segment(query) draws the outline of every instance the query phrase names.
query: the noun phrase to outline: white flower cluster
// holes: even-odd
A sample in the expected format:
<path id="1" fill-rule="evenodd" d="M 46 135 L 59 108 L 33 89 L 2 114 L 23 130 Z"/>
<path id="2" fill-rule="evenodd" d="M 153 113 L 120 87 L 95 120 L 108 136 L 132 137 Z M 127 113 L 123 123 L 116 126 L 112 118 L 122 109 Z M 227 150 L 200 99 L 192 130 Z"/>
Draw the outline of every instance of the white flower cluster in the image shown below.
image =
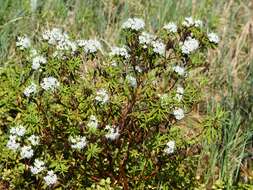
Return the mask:
<path id="1" fill-rule="evenodd" d="M 16 135 L 20 137 L 24 136 L 24 135 L 26 131 L 25 127 L 21 126 L 23 125 L 17 125 L 19 126 L 13 127 L 10 129 L 10 133 L 13 135 Z"/>
<path id="2" fill-rule="evenodd" d="M 40 139 L 39 141 L 39 136 L 33 135 L 31 135 L 28 139 L 33 146 L 35 146 L 39 145 Z"/>
<path id="3" fill-rule="evenodd" d="M 18 139 L 16 135 L 11 135 L 10 134 L 9 139 L 6 146 L 10 149 L 14 151 L 17 151 L 15 150 L 19 149 L 20 145 L 21 144 L 17 142 Z"/>
<path id="4" fill-rule="evenodd" d="M 64 32 L 59 28 L 52 28 L 52 30 L 47 30 L 43 32 L 42 36 L 43 40 L 48 41 L 49 44 L 53 45 L 57 45 L 59 43 L 57 42 L 63 41 L 67 38 L 68 38 L 67 34 L 66 33 L 62 33 Z"/>
<path id="5" fill-rule="evenodd" d="M 30 166 L 30 170 L 33 175 L 36 175 L 40 173 L 45 170 L 46 170 L 45 163 L 44 161 L 37 159 L 36 158 L 33 164 L 33 166 Z M 57 175 L 51 170 L 49 171 L 48 171 L 46 176 L 43 177 L 45 182 L 48 186 L 50 186 L 56 183 L 57 181 Z"/>
<path id="6" fill-rule="evenodd" d="M 112 47 L 111 52 L 108 54 L 111 56 L 118 56 L 122 57 L 126 59 L 128 59 L 130 56 L 128 53 L 127 49 L 124 47 Z"/>
<path id="7" fill-rule="evenodd" d="M 43 78 L 41 83 L 41 87 L 45 90 L 52 90 L 56 89 L 60 85 L 57 79 L 53 77 L 46 77 L 48 78 Z"/>
<path id="8" fill-rule="evenodd" d="M 165 51 L 166 47 L 164 43 L 163 43 L 159 40 L 154 41 L 152 43 L 153 51 L 158 54 L 162 56 L 166 55 L 165 54 Z"/>
<path id="9" fill-rule="evenodd" d="M 146 49 L 151 43 L 153 41 L 156 39 L 156 36 L 146 32 L 142 32 L 140 36 L 138 37 L 140 45 L 141 44 L 142 44 L 144 49 Z"/>
<path id="10" fill-rule="evenodd" d="M 137 82 L 136 78 L 130 75 L 127 75 L 126 78 L 127 82 L 134 88 L 138 87 L 137 86 Z"/>
<path id="11" fill-rule="evenodd" d="M 25 127 L 21 126 L 23 125 L 19 125 L 15 127 L 12 127 L 10 130 L 10 134 L 9 139 L 6 146 L 10 149 L 15 151 L 19 149 L 20 147 L 20 153 L 21 159 L 28 158 L 26 159 L 30 159 L 34 154 L 34 152 L 31 146 L 29 145 L 21 147 L 19 142 L 23 136 L 25 135 L 26 131 Z M 31 145 L 35 146 L 39 144 L 39 137 L 35 135 L 31 135 L 28 139 L 28 140 L 31 144 Z"/>
<path id="12" fill-rule="evenodd" d="M 173 114 L 177 120 L 180 120 L 184 118 L 184 110 L 180 108 L 178 108 L 174 110 L 173 113 Z"/>
<path id="13" fill-rule="evenodd" d="M 9 137 L 9 141 L 7 142 L 7 146 L 9 149 L 16 150 L 20 147 L 20 143 L 16 142 L 21 139 L 17 138 L 19 137 L 23 137 L 25 135 L 26 129 L 21 125 L 20 125 L 16 127 L 12 127 L 10 130 L 11 135 Z M 30 158 L 33 154 L 33 149 L 32 151 L 31 146 L 25 146 L 21 148 L 21 157 L 24 158 Z M 32 145 L 38 145 L 39 143 L 39 137 L 37 136 L 33 135 L 28 138 Z"/>
<path id="14" fill-rule="evenodd" d="M 59 43 L 58 44 L 56 47 L 58 50 L 72 50 L 70 51 L 75 52 L 77 50 L 77 46 L 75 42 L 68 40 L 70 39 L 64 39 L 66 40 L 62 41 Z"/>
<path id="15" fill-rule="evenodd" d="M 55 184 L 57 181 L 57 176 L 58 175 L 54 174 L 55 173 L 51 170 L 47 172 L 47 176 L 44 177 L 44 179 L 47 185 L 49 186 Z"/>
<path id="16" fill-rule="evenodd" d="M 109 95 L 108 95 L 106 90 L 104 89 L 99 89 L 96 94 L 95 100 L 100 103 L 104 104 L 108 102 L 109 100 Z"/>
<path id="17" fill-rule="evenodd" d="M 45 163 L 42 161 L 38 159 L 35 159 L 34 164 L 34 166 L 30 166 L 30 169 L 33 175 L 34 174 L 35 175 L 46 169 L 45 167 Z"/>
<path id="18" fill-rule="evenodd" d="M 195 20 L 194 23 L 195 27 L 202 27 L 203 26 L 203 22 L 200 20 Z"/>
<path id="19" fill-rule="evenodd" d="M 105 136 L 106 138 L 112 140 L 112 141 L 118 139 L 119 137 L 120 136 L 118 127 L 109 125 L 106 125 L 105 130 L 109 131 L 108 132 Z"/>
<path id="20" fill-rule="evenodd" d="M 174 66 L 172 68 L 174 71 L 175 72 L 179 75 L 181 76 L 185 76 L 185 68 L 178 65 Z"/>
<path id="21" fill-rule="evenodd" d="M 34 154 L 34 152 L 31 146 L 25 146 L 21 147 L 21 153 L 20 151 L 21 159 L 27 158 L 27 159 L 31 158 Z"/>
<path id="22" fill-rule="evenodd" d="M 80 150 L 84 148 L 87 144 L 86 137 L 76 136 L 74 137 L 70 136 L 69 141 L 71 142 L 71 146 L 73 149 L 77 149 Z"/>
<path id="23" fill-rule="evenodd" d="M 195 20 L 191 17 L 186 17 L 182 24 L 184 26 L 189 27 L 193 26 L 198 27 L 202 27 L 203 26 L 203 22 L 200 20 Z"/>
<path id="24" fill-rule="evenodd" d="M 35 159 L 33 165 L 28 167 L 30 168 L 30 170 L 33 175 L 36 175 L 40 173 L 45 170 L 46 170 L 45 163 L 45 162 L 39 159 Z M 46 176 L 44 178 L 45 182 L 49 187 L 57 182 L 57 177 L 52 170 L 50 171 L 48 171 Z M 32 157 L 34 153 L 31 147 L 32 146 L 25 146 L 21 148 L 21 158 L 30 158 Z"/>
<path id="25" fill-rule="evenodd" d="M 49 77 L 47 78 L 43 78 L 41 85 L 41 87 L 45 90 L 53 90 L 58 87 L 59 87 L 59 83 L 58 80 L 53 77 Z M 37 85 L 33 83 L 30 84 L 32 85 L 30 85 L 24 89 L 24 92 L 23 92 L 26 97 L 29 97 L 32 93 L 36 93 L 37 87 Z"/>
<path id="26" fill-rule="evenodd" d="M 184 88 L 180 85 L 178 86 L 177 87 L 176 93 L 176 97 L 180 102 L 182 100 L 184 92 Z"/>
<path id="27" fill-rule="evenodd" d="M 161 41 L 161 40 L 155 38 L 157 38 L 156 36 L 146 32 L 142 32 L 140 36 L 138 37 L 139 39 L 139 43 L 142 44 L 144 49 L 145 49 L 149 46 L 151 46 L 152 47 L 154 52 L 158 54 L 163 55 L 165 54 L 165 47 L 166 47 Z"/>
<path id="28" fill-rule="evenodd" d="M 164 29 L 171 33 L 176 33 L 178 29 L 176 24 L 173 22 L 171 22 L 163 26 Z"/>
<path id="29" fill-rule="evenodd" d="M 76 51 L 77 47 L 75 43 L 75 42 L 69 40 L 69 37 L 67 33 L 62 31 L 62 30 L 58 28 L 54 28 L 51 30 L 46 30 L 42 35 L 43 40 L 47 41 L 48 43 L 52 45 L 56 45 L 56 48 L 59 50 L 72 50 L 72 52 Z"/>
<path id="30" fill-rule="evenodd" d="M 45 162 L 39 159 L 35 159 L 33 164 L 34 165 L 29 167 L 32 174 L 35 175 L 39 174 L 40 173 L 45 170 L 46 170 L 45 163 Z M 57 181 L 57 175 L 51 170 L 49 171 L 48 171 L 46 176 L 43 177 L 45 182 L 48 186 L 50 186 L 56 183 Z M 27 152 L 26 154 L 28 154 Z"/>
<path id="31" fill-rule="evenodd" d="M 199 41 L 196 39 L 189 37 L 184 41 L 184 42 L 181 48 L 182 52 L 182 53 L 187 54 L 189 54 L 193 52 L 199 48 Z"/>
<path id="32" fill-rule="evenodd" d="M 25 50 L 23 49 L 27 49 L 31 46 L 31 42 L 30 38 L 26 37 L 28 36 L 22 36 L 24 37 L 19 36 L 18 38 L 17 36 L 16 46 L 20 48 L 18 49 Z"/>
<path id="33" fill-rule="evenodd" d="M 165 147 L 164 151 L 166 154 L 170 154 L 174 153 L 175 147 L 175 141 L 169 141 L 168 143 L 167 141 L 166 148 Z"/>
<path id="34" fill-rule="evenodd" d="M 213 43 L 218 44 L 220 40 L 218 35 L 217 34 L 212 32 L 213 33 L 208 33 L 208 37 L 209 41 Z"/>
<path id="35" fill-rule="evenodd" d="M 135 65 L 135 70 L 139 72 L 139 73 L 143 73 L 141 72 L 143 71 L 141 67 L 137 65 L 136 67 Z"/>
<path id="36" fill-rule="evenodd" d="M 37 56 L 33 58 L 32 63 L 32 69 L 37 70 L 39 69 L 41 64 L 46 64 L 47 61 L 45 57 L 41 56 Z"/>
<path id="37" fill-rule="evenodd" d="M 122 28 L 125 29 L 130 29 L 135 31 L 139 31 L 143 29 L 144 29 L 145 25 L 144 21 L 142 19 L 138 18 L 130 18 L 122 24 Z"/>
<path id="38" fill-rule="evenodd" d="M 32 83 L 31 82 L 31 86 L 30 84 L 29 86 L 25 88 L 24 93 L 25 96 L 27 97 L 31 96 L 29 95 L 36 92 L 36 88 L 37 88 L 36 84 Z"/>
<path id="39" fill-rule="evenodd" d="M 98 122 L 96 116 L 92 115 L 91 115 L 89 119 L 89 121 L 87 125 L 89 128 L 97 129 L 98 127 Z"/>
<path id="40" fill-rule="evenodd" d="M 96 53 L 97 51 L 102 49 L 102 46 L 100 42 L 96 40 L 88 39 L 90 40 L 77 40 L 77 42 L 78 46 L 83 48 L 85 53 L 87 54 L 90 53 Z"/>

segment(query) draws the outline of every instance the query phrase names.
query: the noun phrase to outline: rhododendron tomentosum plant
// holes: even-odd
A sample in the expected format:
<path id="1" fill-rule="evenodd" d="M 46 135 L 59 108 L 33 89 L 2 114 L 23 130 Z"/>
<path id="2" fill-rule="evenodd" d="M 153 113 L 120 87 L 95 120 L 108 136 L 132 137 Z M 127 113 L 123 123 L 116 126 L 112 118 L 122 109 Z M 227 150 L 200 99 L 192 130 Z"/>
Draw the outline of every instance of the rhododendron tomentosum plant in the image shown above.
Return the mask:
<path id="1" fill-rule="evenodd" d="M 142 184 L 155 187 L 161 181 L 172 185 L 176 188 L 183 184 L 187 187 L 188 181 L 175 181 L 180 174 L 179 169 L 189 155 L 185 153 L 198 142 L 185 137 L 184 133 L 179 126 L 185 119 L 200 99 L 201 84 L 200 77 L 193 77 L 206 71 L 207 66 L 205 57 L 208 47 L 215 47 L 219 40 L 218 36 L 213 33 L 206 33 L 202 22 L 189 17 L 182 24 L 168 23 L 156 34 L 145 31 L 145 24 L 143 20 L 138 18 L 131 18 L 122 24 L 122 35 L 126 43 L 114 46 L 106 53 L 102 43 L 98 40 L 83 40 L 71 39 L 66 32 L 60 29 L 45 30 L 36 40 L 36 44 L 26 36 L 17 38 L 17 56 L 21 58 L 21 63 L 13 63 L 4 71 L 3 80 L 4 89 L 12 92 L 2 99 L 1 116 L 1 129 L 4 133 L 1 145 L 5 153 L 0 158 L 2 180 L 7 181 L 10 186 L 21 189 L 32 188 L 47 188 L 82 189 L 109 177 L 113 187 L 128 189 L 136 189 Z"/>

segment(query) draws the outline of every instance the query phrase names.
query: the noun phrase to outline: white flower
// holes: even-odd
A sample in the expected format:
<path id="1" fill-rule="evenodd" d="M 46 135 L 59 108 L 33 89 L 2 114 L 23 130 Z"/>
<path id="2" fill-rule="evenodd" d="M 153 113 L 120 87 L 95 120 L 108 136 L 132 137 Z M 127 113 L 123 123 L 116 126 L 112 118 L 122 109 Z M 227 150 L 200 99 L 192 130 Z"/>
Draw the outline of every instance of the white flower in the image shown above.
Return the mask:
<path id="1" fill-rule="evenodd" d="M 122 28 L 125 29 L 129 29 L 133 30 L 138 31 L 144 28 L 145 26 L 145 24 L 143 20 L 138 18 L 130 18 L 122 24 Z"/>
<path id="2" fill-rule="evenodd" d="M 184 88 L 183 87 L 179 85 L 177 88 L 176 92 L 177 92 L 176 96 L 179 101 L 181 101 L 183 97 L 184 92 Z"/>
<path id="3" fill-rule="evenodd" d="M 31 172 L 35 175 L 46 169 L 44 165 L 46 164 L 42 161 L 38 159 L 35 159 L 34 166 L 30 166 L 30 168 Z"/>
<path id="4" fill-rule="evenodd" d="M 189 27 L 193 26 L 198 27 L 202 27 L 203 26 L 203 22 L 202 21 L 197 19 L 198 20 L 195 20 L 191 17 L 186 17 L 182 24 L 184 26 Z"/>
<path id="5" fill-rule="evenodd" d="M 177 65 L 173 67 L 173 69 L 178 75 L 183 76 L 185 75 L 185 68 Z"/>
<path id="6" fill-rule="evenodd" d="M 59 41 L 58 42 L 56 46 L 57 49 L 60 50 L 72 50 L 70 51 L 75 52 L 77 50 L 77 46 L 75 42 L 73 42 L 68 39 L 63 39 Z"/>
<path id="7" fill-rule="evenodd" d="M 184 41 L 184 42 L 181 48 L 182 52 L 182 53 L 187 54 L 191 54 L 189 53 L 193 52 L 199 48 L 199 41 L 193 38 L 189 37 Z"/>
<path id="8" fill-rule="evenodd" d="M 47 61 L 45 57 L 41 56 L 37 56 L 33 58 L 32 63 L 32 68 L 35 70 L 39 69 L 40 65 L 41 64 L 45 64 Z"/>
<path id="9" fill-rule="evenodd" d="M 39 136 L 33 135 L 31 135 L 28 139 L 31 143 L 34 147 L 35 146 L 39 144 Z"/>
<path id="10" fill-rule="evenodd" d="M 189 27 L 194 25 L 194 21 L 192 17 L 186 17 L 182 24 L 184 26 Z"/>
<path id="11" fill-rule="evenodd" d="M 143 48 L 147 48 L 148 44 L 149 46 L 154 39 L 155 41 L 156 36 L 155 36 L 151 34 L 146 32 L 142 32 L 140 36 L 138 37 L 139 39 L 139 43 L 143 45 Z"/>
<path id="12" fill-rule="evenodd" d="M 52 45 L 56 45 L 56 48 L 59 50 L 72 50 L 72 52 L 76 51 L 77 47 L 76 43 L 69 40 L 69 37 L 67 33 L 62 31 L 63 30 L 58 28 L 54 28 L 51 30 L 47 30 L 43 32 L 42 37 L 42 38 L 50 44 Z"/>
<path id="13" fill-rule="evenodd" d="M 106 90 L 105 89 L 101 89 L 99 90 L 98 90 L 96 94 L 97 96 L 96 95 L 95 100 L 103 104 L 106 104 L 104 103 L 108 102 L 109 98 L 109 95 L 108 95 Z"/>
<path id="14" fill-rule="evenodd" d="M 130 57 L 130 55 L 128 53 L 127 49 L 124 47 L 119 48 L 121 47 L 112 47 L 111 52 L 108 54 L 111 56 L 120 56 L 126 59 Z"/>
<path id="15" fill-rule="evenodd" d="M 75 42 L 71 41 L 67 41 L 68 49 L 71 49 L 73 53 L 74 52 L 77 50 L 77 44 Z"/>
<path id="16" fill-rule="evenodd" d="M 184 110 L 180 108 L 178 108 L 174 110 L 173 113 L 173 114 L 177 120 L 180 120 L 184 118 Z"/>
<path id="17" fill-rule="evenodd" d="M 184 88 L 180 85 L 178 86 L 177 87 L 177 93 L 182 94 L 184 93 Z"/>
<path id="18" fill-rule="evenodd" d="M 87 53 L 94 53 L 103 48 L 102 47 L 102 46 L 100 42 L 99 41 L 90 39 L 91 40 L 78 40 L 77 42 L 78 46 L 83 47 L 86 54 Z"/>
<path id="19" fill-rule="evenodd" d="M 212 32 L 213 33 L 208 33 L 208 37 L 209 41 L 214 43 L 218 44 L 220 40 L 218 35 L 217 34 Z"/>
<path id="20" fill-rule="evenodd" d="M 153 49 L 154 52 L 163 56 L 165 54 L 165 50 L 166 46 L 159 40 L 155 40 L 157 41 L 153 41 L 152 44 L 151 42 Z"/>
<path id="21" fill-rule="evenodd" d="M 32 83 L 31 84 L 31 85 L 25 88 L 24 93 L 25 96 L 29 97 L 31 93 L 35 93 L 36 91 L 36 86 L 37 88 L 36 84 Z"/>
<path id="22" fill-rule="evenodd" d="M 70 136 L 69 141 L 72 143 L 71 146 L 73 149 L 77 149 L 80 150 L 84 148 L 87 144 L 86 137 L 76 136 L 74 137 Z"/>
<path id="23" fill-rule="evenodd" d="M 47 176 L 44 177 L 44 179 L 47 185 L 49 186 L 55 184 L 57 181 L 57 176 L 58 175 L 54 174 L 55 173 L 51 170 L 47 172 Z"/>
<path id="24" fill-rule="evenodd" d="M 10 149 L 15 151 L 16 150 L 20 147 L 20 143 L 18 143 L 16 142 L 17 138 L 17 136 L 15 135 L 11 135 L 10 134 L 9 139 L 6 146 Z"/>
<path id="25" fill-rule="evenodd" d="M 174 33 L 176 33 L 178 28 L 177 29 L 177 25 L 173 22 L 171 22 L 165 25 L 164 26 L 163 28 L 169 32 Z"/>
<path id="26" fill-rule="evenodd" d="M 56 45 L 56 49 L 59 50 L 72 50 L 70 51 L 75 52 L 77 49 L 77 44 L 69 39 L 69 37 L 67 33 L 62 31 L 61 29 L 54 29 L 51 31 L 51 35 L 49 40 L 48 41 L 49 45 L 50 44 Z M 56 31 L 53 31 L 54 30 Z"/>
<path id="27" fill-rule="evenodd" d="M 31 146 L 23 146 L 21 149 L 21 150 L 20 154 L 22 159 L 24 158 L 28 158 L 28 159 L 32 157 L 34 153 L 33 148 L 32 150 Z"/>
<path id="28" fill-rule="evenodd" d="M 105 136 L 107 139 L 114 140 L 118 139 L 120 135 L 119 133 L 119 129 L 118 128 L 114 126 L 106 125 L 105 129 L 109 131 L 108 132 Z"/>
<path id="29" fill-rule="evenodd" d="M 40 63 L 38 62 L 33 62 L 32 65 L 32 69 L 37 70 L 40 68 Z"/>
<path id="30" fill-rule="evenodd" d="M 194 22 L 194 26 L 198 27 L 202 27 L 203 26 L 203 22 L 200 20 L 195 20 Z"/>
<path id="31" fill-rule="evenodd" d="M 137 86 L 137 82 L 135 77 L 128 75 L 126 77 L 127 82 L 134 88 L 138 87 Z"/>
<path id="32" fill-rule="evenodd" d="M 21 137 L 25 134 L 26 130 L 25 127 L 21 126 L 23 125 L 18 125 L 17 127 L 13 127 L 10 129 L 10 133 L 14 135 L 16 135 Z"/>
<path id="33" fill-rule="evenodd" d="M 43 32 L 42 37 L 45 40 L 49 42 L 47 43 L 54 45 L 58 45 L 56 44 L 60 41 L 63 41 L 66 37 L 67 39 L 67 35 L 62 33 L 64 32 L 59 28 L 54 28 L 51 30 L 47 30 Z"/>
<path id="34" fill-rule="evenodd" d="M 146 32 L 142 32 L 140 36 L 139 37 L 139 43 L 142 44 L 144 49 L 145 49 L 149 46 L 151 45 L 153 49 L 154 52 L 160 54 L 160 55 L 164 55 L 165 53 L 165 47 L 166 47 L 161 41 L 161 40 L 155 38 L 157 38 L 156 36 Z"/>
<path id="35" fill-rule="evenodd" d="M 165 153 L 168 154 L 172 154 L 174 152 L 175 148 L 175 141 L 169 141 L 168 143 L 167 141 L 166 148 L 164 150 Z"/>
<path id="36" fill-rule="evenodd" d="M 98 128 L 98 123 L 97 118 L 93 115 L 91 115 L 89 121 L 87 125 L 89 128 L 96 128 L 94 129 Z"/>
<path id="37" fill-rule="evenodd" d="M 141 67 L 137 65 L 136 67 L 135 65 L 136 72 L 137 70 L 140 74 L 142 71 Z"/>
<path id="38" fill-rule="evenodd" d="M 59 83 L 57 79 L 53 77 L 49 77 L 47 78 L 43 78 L 41 85 L 41 87 L 45 90 L 53 90 L 58 87 L 59 87 L 60 84 Z"/>
<path id="39" fill-rule="evenodd" d="M 87 45 L 87 40 L 84 40 L 80 39 L 82 40 L 77 40 L 76 42 L 79 47 L 83 47 Z"/>
<path id="40" fill-rule="evenodd" d="M 31 42 L 29 38 L 26 36 L 22 36 L 24 37 L 17 37 L 16 46 L 20 48 L 22 50 L 29 48 L 31 46 Z"/>

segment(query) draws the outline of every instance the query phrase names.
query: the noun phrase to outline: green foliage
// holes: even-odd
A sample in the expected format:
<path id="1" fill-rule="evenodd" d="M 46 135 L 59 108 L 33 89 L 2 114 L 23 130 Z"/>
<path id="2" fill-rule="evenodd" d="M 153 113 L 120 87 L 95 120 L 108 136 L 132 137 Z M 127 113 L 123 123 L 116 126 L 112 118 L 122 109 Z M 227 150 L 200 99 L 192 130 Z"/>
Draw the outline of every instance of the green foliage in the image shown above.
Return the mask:
<path id="1" fill-rule="evenodd" d="M 115 187 L 117 188 L 113 188 L 109 185 L 111 184 L 110 178 L 108 178 L 100 180 L 98 184 L 92 184 L 92 186 L 85 189 L 90 190 L 113 190 L 122 189 L 120 188 L 119 188 Z"/>
<path id="2" fill-rule="evenodd" d="M 47 188 L 46 171 L 52 171 L 57 174 L 57 182 L 53 182 L 51 187 L 56 189 L 71 188 L 77 189 L 90 187 L 94 189 L 108 189 L 112 187 L 135 188 L 156 188 L 159 182 L 177 189 L 189 189 L 196 185 L 194 178 L 196 167 L 196 158 L 193 153 L 189 155 L 186 150 L 198 143 L 198 141 L 189 141 L 183 138 L 183 131 L 174 127 L 184 116 L 184 112 L 188 112 L 200 99 L 199 92 L 203 83 L 201 78 L 191 78 L 198 75 L 194 71 L 204 63 L 206 49 L 213 44 L 207 42 L 208 36 L 201 28 L 180 26 L 178 33 L 174 34 L 173 44 L 167 48 L 162 44 L 171 41 L 171 36 L 164 31 L 162 39 L 155 38 L 144 47 L 140 40 L 141 32 L 130 29 L 124 29 L 122 34 L 125 38 L 124 54 L 118 52 L 112 48 L 112 53 L 106 55 L 101 53 L 101 48 L 94 45 L 97 49 L 91 53 L 87 49 L 94 44 L 99 42 L 91 41 L 83 48 L 59 50 L 39 37 L 35 46 L 38 53 L 34 56 L 29 53 L 35 51 L 27 49 L 15 53 L 21 58 L 21 62 L 11 64 L 2 71 L 3 97 L 1 101 L 1 130 L 3 134 L 1 145 L 3 149 L 1 160 L 3 180 L 15 188 L 39 187 L 43 189 Z M 179 42 L 187 40 L 190 33 L 195 38 L 199 40 L 200 48 L 189 55 L 182 52 Z M 19 137 L 15 136 L 16 141 L 21 144 L 21 149 L 17 148 L 13 151 L 8 150 L 11 134 L 17 135 L 12 131 L 16 125 L 23 125 L 27 132 Z M 33 133 L 41 139 L 39 145 L 32 145 L 32 156 L 22 156 L 24 145 L 31 146 L 29 138 Z M 37 175 L 30 171 L 36 158 L 44 161 L 45 169 Z M 174 70 L 175 65 L 187 70 L 182 74 Z M 43 56 L 47 63 L 39 63 L 39 68 L 35 65 L 38 58 L 43 62 Z M 36 85 L 36 90 L 28 91 L 32 84 Z M 181 108 L 181 112 L 176 115 L 177 108 Z M 184 90 L 178 91 L 179 85 Z M 158 49 L 153 48 L 155 43 Z"/>

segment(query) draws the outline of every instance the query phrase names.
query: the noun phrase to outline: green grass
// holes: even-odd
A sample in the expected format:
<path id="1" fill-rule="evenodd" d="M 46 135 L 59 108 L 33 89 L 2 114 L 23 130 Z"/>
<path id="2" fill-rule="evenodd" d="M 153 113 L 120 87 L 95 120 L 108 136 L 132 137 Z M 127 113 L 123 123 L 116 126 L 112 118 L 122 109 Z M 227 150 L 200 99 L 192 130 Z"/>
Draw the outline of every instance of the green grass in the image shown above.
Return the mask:
<path id="1" fill-rule="evenodd" d="M 209 28 L 218 32 L 222 39 L 218 50 L 210 51 L 208 59 L 210 66 L 210 70 L 208 75 L 209 83 L 206 90 L 205 103 L 208 108 L 206 112 L 210 114 L 214 112 L 217 108 L 218 102 L 222 110 L 226 113 L 220 125 L 222 133 L 221 145 L 219 142 L 210 143 L 204 142 L 203 146 L 202 156 L 209 155 L 208 161 L 203 173 L 206 184 L 212 184 L 216 179 L 220 179 L 224 181 L 228 188 L 239 181 L 244 183 L 252 181 L 253 177 L 252 168 L 252 132 L 253 82 L 253 21 L 252 23 L 253 9 L 252 4 L 250 0 L 138 0 L 60 0 L 37 0 L 38 5 L 36 10 L 32 12 L 29 0 L 0 0 L 0 64 L 5 65 L 12 59 L 15 46 L 15 37 L 20 34 L 27 34 L 32 37 L 37 35 L 40 30 L 54 26 L 61 27 L 69 32 L 83 38 L 95 37 L 109 44 L 115 44 L 120 31 L 120 25 L 126 18 L 135 16 L 144 18 L 150 31 L 155 31 L 168 21 L 180 21 L 186 16 L 194 16 L 199 18 L 206 22 Z"/>

